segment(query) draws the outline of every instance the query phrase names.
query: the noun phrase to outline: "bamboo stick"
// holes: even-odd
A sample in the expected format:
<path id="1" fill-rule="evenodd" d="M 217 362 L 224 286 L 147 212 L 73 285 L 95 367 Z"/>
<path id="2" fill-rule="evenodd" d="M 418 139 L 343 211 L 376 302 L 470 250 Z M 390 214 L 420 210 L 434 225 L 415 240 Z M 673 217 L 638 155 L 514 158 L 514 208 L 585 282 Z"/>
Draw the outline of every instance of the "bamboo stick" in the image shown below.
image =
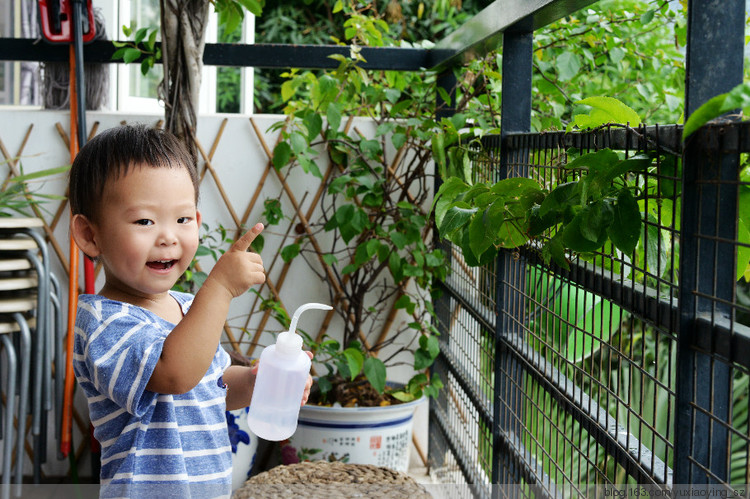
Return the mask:
<path id="1" fill-rule="evenodd" d="M 205 162 L 205 165 L 211 173 L 222 198 L 237 227 L 241 226 L 240 221 L 231 204 L 220 180 L 207 155 L 200 142 L 196 136 L 194 142 Z"/>

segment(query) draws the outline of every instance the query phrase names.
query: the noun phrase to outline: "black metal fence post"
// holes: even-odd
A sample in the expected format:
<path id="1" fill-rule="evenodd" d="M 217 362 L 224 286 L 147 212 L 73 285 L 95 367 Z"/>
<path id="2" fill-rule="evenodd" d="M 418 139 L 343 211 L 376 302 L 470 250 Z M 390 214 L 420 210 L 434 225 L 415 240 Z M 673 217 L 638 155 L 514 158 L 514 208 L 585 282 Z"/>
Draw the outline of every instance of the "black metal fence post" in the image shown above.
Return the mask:
<path id="1" fill-rule="evenodd" d="M 520 470 L 513 459 L 502 457 L 513 435 L 518 435 L 518 428 L 512 428 L 510 414 L 523 414 L 517 390 L 524 385 L 524 372 L 519 362 L 510 355 L 502 338 L 509 333 L 508 308 L 516 304 L 516 313 L 521 307 L 521 293 L 525 280 L 525 269 L 521 262 L 514 262 L 511 254 L 505 250 L 498 254 L 496 262 L 496 295 L 495 364 L 494 369 L 495 375 L 493 413 L 493 457 L 491 482 L 497 489 L 497 484 L 510 482 L 516 484 L 522 483 Z M 529 132 L 531 120 L 532 61 L 533 49 L 533 27 L 531 19 L 526 19 L 504 32 L 502 55 L 501 160 L 498 180 L 509 177 L 509 158 L 504 138 L 511 132 Z M 510 280 L 518 281 L 509 285 Z M 500 469 L 504 463 L 505 470 Z"/>
<path id="2" fill-rule="evenodd" d="M 730 418 L 731 365 L 714 357 L 710 337 L 710 328 L 701 334 L 700 322 L 708 320 L 710 324 L 731 318 L 735 278 L 734 260 L 736 247 L 725 242 L 736 239 L 738 156 L 721 150 L 718 133 L 702 133 L 686 140 L 683 156 L 682 220 L 680 246 L 680 270 L 679 293 L 680 323 L 676 396 L 674 484 L 703 484 L 727 480 L 728 469 L 726 421 Z M 688 4 L 688 28 L 685 115 L 689 115 L 710 98 L 728 91 L 743 80 L 745 0 L 690 0 Z"/>

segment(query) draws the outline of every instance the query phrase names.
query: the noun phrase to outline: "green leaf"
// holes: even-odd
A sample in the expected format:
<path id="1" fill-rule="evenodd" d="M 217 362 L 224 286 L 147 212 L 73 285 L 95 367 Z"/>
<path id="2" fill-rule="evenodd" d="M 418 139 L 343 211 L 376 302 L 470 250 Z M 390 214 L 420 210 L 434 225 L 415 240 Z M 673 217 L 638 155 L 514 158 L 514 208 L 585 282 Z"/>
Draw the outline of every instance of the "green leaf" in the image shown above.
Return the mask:
<path id="1" fill-rule="evenodd" d="M 418 348 L 414 353 L 414 369 L 418 371 L 426 369 L 431 366 L 434 361 L 434 357 L 431 356 L 429 351 L 422 348 Z"/>
<path id="2" fill-rule="evenodd" d="M 420 347 L 426 350 L 434 360 L 440 353 L 440 348 L 438 339 L 434 336 L 422 335 L 424 336 L 420 336 L 419 341 Z"/>
<path id="3" fill-rule="evenodd" d="M 264 246 L 264 238 L 262 234 L 261 234 L 257 236 L 256 237 L 251 244 L 251 250 L 257 253 L 261 253 Z"/>
<path id="4" fill-rule="evenodd" d="M 420 267 L 412 265 L 407 264 L 402 267 L 405 276 L 414 277 L 420 277 L 424 275 L 424 270 Z"/>
<path id="5" fill-rule="evenodd" d="M 296 92 L 297 87 L 294 80 L 287 80 L 282 83 L 281 88 L 281 94 L 283 102 L 289 101 L 293 97 Z"/>
<path id="6" fill-rule="evenodd" d="M 736 277 L 738 281 L 744 277 L 746 281 L 750 282 L 750 230 L 745 224 L 741 223 L 738 226 L 738 243 L 740 243 L 737 248 L 737 256 Z"/>
<path id="7" fill-rule="evenodd" d="M 693 112 L 688 118 L 684 125 L 683 132 L 683 140 L 690 136 L 699 128 L 708 122 L 726 113 L 735 109 L 747 107 L 750 103 L 750 84 L 744 83 L 735 87 L 728 93 L 720 94 L 710 99 Z"/>
<path id="8" fill-rule="evenodd" d="M 398 232 L 394 230 L 394 231 L 389 232 L 389 236 L 391 241 L 396 248 L 400 250 L 405 248 L 409 241 L 407 237 L 402 233 Z"/>
<path id="9" fill-rule="evenodd" d="M 368 357 L 364 362 L 363 369 L 366 377 L 375 390 L 379 393 L 383 393 L 386 385 L 386 369 L 385 364 L 381 360 L 374 357 Z"/>
<path id="10" fill-rule="evenodd" d="M 622 189 L 617 196 L 617 201 L 613 208 L 613 219 L 611 224 L 607 230 L 607 234 L 614 245 L 627 256 L 632 255 L 640 237 L 642 221 L 640 211 L 637 203 L 628 189 Z"/>
<path id="11" fill-rule="evenodd" d="M 303 154 L 298 157 L 298 161 L 300 165 L 304 172 L 309 173 L 319 178 L 322 178 L 322 174 L 317 166 L 315 162 L 305 155 Z"/>
<path id="12" fill-rule="evenodd" d="M 367 262 L 375 255 L 380 244 L 377 239 L 372 239 L 368 241 L 359 245 L 355 252 L 355 258 L 353 263 L 357 266 L 361 266 Z"/>
<path id="13" fill-rule="evenodd" d="M 196 257 L 208 256 L 212 253 L 210 249 L 203 245 L 199 245 L 196 251 L 195 256 Z"/>
<path id="14" fill-rule="evenodd" d="M 589 241 L 596 242 L 603 238 L 614 217 L 612 206 L 608 202 L 599 201 L 585 207 L 581 212 L 581 223 L 580 225 L 581 235 Z"/>
<path id="15" fill-rule="evenodd" d="M 632 127 L 640 125 L 641 119 L 634 110 L 617 99 L 605 96 L 595 96 L 581 100 L 575 103 L 591 106 L 593 109 L 589 115 L 574 115 L 574 123 L 581 128 L 595 128 L 609 123 L 628 124 Z"/>
<path id="16" fill-rule="evenodd" d="M 325 394 L 329 392 L 333 388 L 333 384 L 331 382 L 327 377 L 322 376 L 318 378 L 316 383 L 322 394 Z"/>
<path id="17" fill-rule="evenodd" d="M 122 60 L 127 49 L 126 47 L 121 47 L 114 52 L 111 58 L 112 61 Z"/>
<path id="18" fill-rule="evenodd" d="M 409 296 L 410 295 L 403 295 L 395 302 L 394 307 L 396 309 L 404 309 L 409 314 L 414 314 L 416 307 L 416 303 L 413 302 Z"/>
<path id="19" fill-rule="evenodd" d="M 415 400 L 415 396 L 411 394 L 401 390 L 397 390 L 399 391 L 394 391 L 390 392 L 390 395 L 402 402 L 410 402 L 414 400 Z"/>
<path id="20" fill-rule="evenodd" d="M 622 61 L 627 54 L 626 51 L 619 47 L 615 46 L 609 51 L 609 55 L 610 59 L 613 63 L 617 64 Z"/>
<path id="21" fill-rule="evenodd" d="M 575 327 L 571 329 L 567 339 L 567 346 L 566 359 L 575 363 L 579 363 L 588 357 L 609 341 L 612 334 L 617 331 L 623 320 L 623 312 L 621 308 L 604 299 L 590 292 L 585 291 L 580 293 L 569 293 L 567 298 L 576 302 L 574 307 L 581 311 L 568 318 L 578 317 Z"/>
<path id="22" fill-rule="evenodd" d="M 320 115 L 316 113 L 309 113 L 303 121 L 308 131 L 307 137 L 308 141 L 313 141 L 317 136 L 320 132 L 322 128 L 322 119 Z"/>
<path id="23" fill-rule="evenodd" d="M 153 64 L 153 59 L 149 57 L 149 58 L 144 59 L 141 63 L 140 69 L 143 76 L 147 75 L 151 68 Z"/>
<path id="24" fill-rule="evenodd" d="M 434 198 L 431 210 L 435 209 L 435 215 L 436 225 L 440 226 L 446 213 L 456 198 L 461 194 L 468 190 L 469 185 L 461 179 L 457 177 L 449 177 L 440 187 Z"/>
<path id="25" fill-rule="evenodd" d="M 583 168 L 596 172 L 610 169 L 614 165 L 621 160 L 620 159 L 617 153 L 611 149 L 607 148 L 604 148 L 598 151 L 581 155 L 566 164 L 565 168 L 570 170 Z"/>
<path id="26" fill-rule="evenodd" d="M 131 63 L 135 61 L 141 57 L 142 53 L 139 49 L 133 48 L 127 48 L 123 55 L 123 61 L 126 63 Z"/>
<path id="27" fill-rule="evenodd" d="M 17 175 L 9 179 L 9 182 L 14 183 L 19 183 L 50 176 L 68 172 L 70 169 L 70 165 L 65 165 L 67 166 L 56 167 L 45 169 L 30 173 L 22 173 L 21 175 Z"/>
<path id="28" fill-rule="evenodd" d="M 746 281 L 750 282 L 750 187 L 746 186 L 740 186 L 738 203 L 739 207 L 738 234 L 737 258 L 737 280 L 741 279 L 744 275 Z"/>
<path id="29" fill-rule="evenodd" d="M 542 248 L 542 256 L 545 263 L 548 264 L 552 261 L 561 267 L 567 270 L 570 268 L 568 261 L 565 254 L 565 247 L 563 243 L 562 233 L 558 232 L 555 236 L 550 239 Z"/>
<path id="30" fill-rule="evenodd" d="M 608 184 L 618 177 L 630 172 L 638 172 L 646 170 L 652 163 L 652 159 L 646 154 L 638 154 L 620 162 L 613 166 L 606 174 L 603 180 Z"/>
<path id="31" fill-rule="evenodd" d="M 376 140 L 371 140 L 365 139 L 360 142 L 360 148 L 364 156 L 370 159 L 377 160 L 382 153 L 382 148 L 381 150 L 380 143 Z"/>
<path id="32" fill-rule="evenodd" d="M 292 155 L 292 150 L 288 143 L 284 141 L 280 141 L 276 146 L 273 153 L 273 164 L 276 169 L 279 170 L 284 166 L 289 163 Z"/>
<path id="33" fill-rule="evenodd" d="M 145 39 L 148 32 L 149 28 L 145 27 L 137 30 L 134 38 L 134 42 L 137 44 L 141 42 Z"/>
<path id="34" fill-rule="evenodd" d="M 645 269 L 649 271 L 656 276 L 660 277 L 667 266 L 669 259 L 667 252 L 668 244 L 665 243 L 664 237 L 659 228 L 656 217 L 652 213 L 648 212 L 646 216 L 649 223 L 642 224 L 642 228 L 638 244 L 636 248 L 639 261 L 645 262 Z"/>
<path id="35" fill-rule="evenodd" d="M 540 192 L 537 185 L 531 190 L 507 197 L 502 197 L 498 199 L 488 208 L 486 217 L 487 229 L 495 237 L 493 245 L 505 248 L 515 248 L 525 243 L 528 239 L 528 228 L 527 223 L 529 206 L 526 205 L 532 202 Z"/>
<path id="36" fill-rule="evenodd" d="M 491 192 L 497 195 L 508 195 L 519 196 L 524 193 L 533 192 L 541 192 L 541 188 L 536 180 L 523 177 L 515 177 L 511 178 L 507 178 L 499 181 L 490 188 Z"/>
<path id="37" fill-rule="evenodd" d="M 582 224 L 591 216 L 590 211 L 584 208 L 564 227 L 562 235 L 562 241 L 566 247 L 576 252 L 585 253 L 594 251 L 602 247 L 607 239 L 607 232 L 603 229 L 596 240 L 592 240 L 584 235 L 582 231 Z"/>
<path id="38" fill-rule="evenodd" d="M 455 231 L 462 228 L 469 222 L 478 209 L 470 207 L 467 203 L 462 202 L 458 202 L 447 211 L 439 228 L 440 232 L 443 237 L 448 237 Z"/>
<path id="39" fill-rule="evenodd" d="M 489 223 L 487 219 L 489 210 L 487 209 L 473 217 L 468 227 L 469 235 L 469 242 L 473 253 L 479 257 L 488 249 L 492 246 L 494 239 L 494 234 L 489 229 Z"/>
<path id="40" fill-rule="evenodd" d="M 260 17 L 262 14 L 262 7 L 263 3 L 257 0 L 238 0 L 247 10 L 255 16 Z"/>
<path id="41" fill-rule="evenodd" d="M 355 348 L 351 348 L 344 349 L 343 356 L 347 365 L 350 375 L 350 379 L 353 380 L 361 371 L 363 367 L 364 361 L 364 356 L 361 351 Z"/>
<path id="42" fill-rule="evenodd" d="M 145 42 L 148 47 L 150 51 L 153 51 L 155 46 L 156 40 L 157 37 L 159 33 L 159 29 L 153 29 L 148 38 L 147 42 Z"/>
<path id="43" fill-rule="evenodd" d="M 292 151 L 298 156 L 303 155 L 307 150 L 308 146 L 308 142 L 304 135 L 300 133 L 295 131 L 290 134 L 290 143 Z"/>
<path id="44" fill-rule="evenodd" d="M 580 186 L 578 182 L 568 182 L 559 185 L 548 194 L 542 202 L 539 209 L 539 216 L 546 219 L 548 214 L 561 214 L 570 206 L 579 203 L 579 193 Z"/>
<path id="45" fill-rule="evenodd" d="M 579 58 L 573 51 L 565 51 L 556 58 L 555 65 L 558 74 L 558 78 L 562 81 L 566 81 L 570 80 L 577 75 L 581 67 Z"/>
<path id="46" fill-rule="evenodd" d="M 281 256 L 284 261 L 288 263 L 292 260 L 299 254 L 300 250 L 300 245 L 295 243 L 296 244 L 291 244 L 284 247 L 281 251 Z"/>
<path id="47" fill-rule="evenodd" d="M 330 103 L 326 111 L 326 115 L 329 127 L 332 129 L 337 131 L 339 129 L 342 117 L 339 107 L 336 103 Z"/>
<path id="48" fill-rule="evenodd" d="M 436 133 L 431 142 L 431 146 L 433 159 L 440 172 L 442 177 L 448 177 L 447 172 L 446 155 L 444 138 L 444 134 Z"/>
<path id="49" fill-rule="evenodd" d="M 406 142 L 407 138 L 406 134 L 402 133 L 393 133 L 391 137 L 392 144 L 393 144 L 396 149 L 401 149 L 399 148 L 403 147 Z"/>
<path id="50" fill-rule="evenodd" d="M 368 221 L 367 216 L 361 209 L 349 204 L 345 204 L 340 207 L 324 227 L 327 232 L 338 228 L 344 241 L 347 243 L 353 238 L 360 234 L 367 225 Z"/>
<path id="51" fill-rule="evenodd" d="M 652 21 L 654 17 L 655 11 L 655 9 L 651 9 L 646 12 L 642 15 L 640 20 L 642 25 L 646 25 Z"/>
<path id="52" fill-rule="evenodd" d="M 395 252 L 392 252 L 389 257 L 389 269 L 393 277 L 394 281 L 399 282 L 403 279 L 404 274 L 403 267 L 403 261 L 399 255 Z"/>

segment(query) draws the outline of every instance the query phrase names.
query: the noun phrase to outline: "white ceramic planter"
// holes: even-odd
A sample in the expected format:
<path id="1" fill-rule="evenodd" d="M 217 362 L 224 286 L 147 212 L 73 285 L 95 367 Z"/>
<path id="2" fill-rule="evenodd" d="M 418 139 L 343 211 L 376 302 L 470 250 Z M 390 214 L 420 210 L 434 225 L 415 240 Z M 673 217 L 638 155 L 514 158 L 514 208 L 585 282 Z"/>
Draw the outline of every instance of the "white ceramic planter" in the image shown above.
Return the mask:
<path id="1" fill-rule="evenodd" d="M 356 408 L 326 407 L 307 405 L 301 408 L 297 430 L 286 445 L 281 449 L 285 463 L 294 462 L 295 458 L 301 460 L 337 460 L 355 464 L 370 464 L 387 467 L 405 473 L 408 469 L 414 410 L 424 399 L 419 399 L 405 404 L 382 407 L 366 407 Z"/>
<path id="2" fill-rule="evenodd" d="M 236 490 L 241 487 L 248 478 L 254 464 L 256 456 L 258 444 L 258 437 L 251 432 L 247 423 L 247 415 L 249 408 L 245 408 L 232 411 L 226 411 L 227 424 L 232 448 L 232 464 L 233 468 L 232 479 L 232 491 Z"/>

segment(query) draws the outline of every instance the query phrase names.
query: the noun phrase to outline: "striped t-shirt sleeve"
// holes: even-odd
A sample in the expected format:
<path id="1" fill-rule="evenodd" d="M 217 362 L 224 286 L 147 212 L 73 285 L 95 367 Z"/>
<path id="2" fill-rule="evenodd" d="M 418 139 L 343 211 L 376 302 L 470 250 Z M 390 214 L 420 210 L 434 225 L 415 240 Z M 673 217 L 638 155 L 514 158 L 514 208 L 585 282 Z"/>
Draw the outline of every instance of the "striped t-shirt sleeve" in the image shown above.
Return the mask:
<path id="1" fill-rule="evenodd" d="M 102 300 L 90 302 L 80 302 L 78 310 L 75 361 L 81 363 L 77 371 L 83 374 L 96 390 L 136 417 L 141 417 L 146 409 L 153 403 L 155 394 L 146 390 L 146 386 L 161 354 L 166 335 L 162 328 L 154 327 L 150 319 L 138 308 L 125 303 Z M 106 307 L 117 307 L 119 310 L 102 310 Z M 89 335 L 82 335 L 80 331 L 90 331 Z M 111 333 L 118 330 L 118 334 Z"/>

